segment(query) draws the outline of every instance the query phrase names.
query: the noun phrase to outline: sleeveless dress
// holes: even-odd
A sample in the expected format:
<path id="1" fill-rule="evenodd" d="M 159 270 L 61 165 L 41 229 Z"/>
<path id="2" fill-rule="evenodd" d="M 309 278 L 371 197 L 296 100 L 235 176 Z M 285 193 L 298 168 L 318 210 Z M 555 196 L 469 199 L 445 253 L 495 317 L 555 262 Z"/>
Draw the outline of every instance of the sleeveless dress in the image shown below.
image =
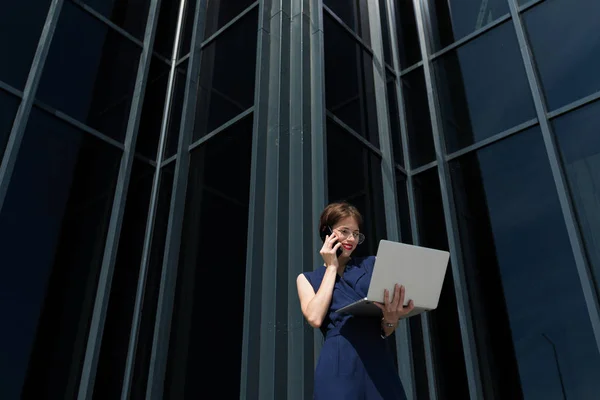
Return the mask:
<path id="1" fill-rule="evenodd" d="M 394 400 L 405 400 L 406 396 L 395 365 L 394 357 L 388 341 L 381 337 L 381 318 L 355 317 L 351 315 L 335 313 L 335 311 L 348 304 L 366 296 L 373 271 L 375 256 L 351 258 L 342 276 L 337 275 L 329 309 L 320 329 L 325 339 L 320 354 L 315 371 L 314 384 L 314 400 L 373 400 L 377 399 Z M 316 293 L 320 286 L 326 270 L 324 265 L 315 270 L 304 274 Z"/>

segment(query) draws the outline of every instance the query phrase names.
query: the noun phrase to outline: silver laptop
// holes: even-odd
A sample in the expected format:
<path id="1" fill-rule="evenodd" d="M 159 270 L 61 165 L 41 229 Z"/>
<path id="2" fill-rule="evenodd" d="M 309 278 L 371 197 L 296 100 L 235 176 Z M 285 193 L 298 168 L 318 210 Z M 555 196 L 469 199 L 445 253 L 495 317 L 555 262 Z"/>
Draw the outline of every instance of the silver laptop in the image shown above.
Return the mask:
<path id="1" fill-rule="evenodd" d="M 390 302 L 393 298 L 395 282 L 405 286 L 405 306 L 412 299 L 415 307 L 411 313 L 407 314 L 404 318 L 410 317 L 437 308 L 440 295 L 449 260 L 449 252 L 440 250 L 385 240 L 381 240 L 378 247 L 372 277 L 366 297 L 337 310 L 338 313 L 347 313 L 359 316 L 381 316 L 382 312 L 373 302 L 384 302 L 384 289 L 388 289 L 390 294 Z"/>

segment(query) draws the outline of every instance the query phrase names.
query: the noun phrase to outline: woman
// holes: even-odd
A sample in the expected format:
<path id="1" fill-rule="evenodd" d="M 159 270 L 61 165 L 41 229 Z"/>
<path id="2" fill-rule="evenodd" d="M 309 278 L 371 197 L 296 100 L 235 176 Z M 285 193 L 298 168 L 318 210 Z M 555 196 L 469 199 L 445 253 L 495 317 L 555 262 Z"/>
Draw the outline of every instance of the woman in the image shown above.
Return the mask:
<path id="1" fill-rule="evenodd" d="M 320 329 L 325 339 L 315 371 L 314 399 L 341 399 L 345 400 L 360 399 L 406 399 L 404 391 L 396 369 L 393 356 L 386 340 L 397 328 L 399 319 L 415 308 L 412 301 L 404 307 L 404 288 L 396 284 L 394 294 L 384 292 L 384 303 L 375 303 L 382 311 L 382 318 L 362 317 L 335 313 L 341 307 L 366 296 L 373 271 L 375 257 L 351 257 L 352 253 L 365 238 L 359 229 L 362 224 L 362 216 L 354 206 L 345 202 L 329 204 L 321 214 L 319 229 L 324 240 L 320 253 L 325 264 L 314 271 L 300 274 L 297 278 L 297 288 L 303 315 L 311 326 Z"/>

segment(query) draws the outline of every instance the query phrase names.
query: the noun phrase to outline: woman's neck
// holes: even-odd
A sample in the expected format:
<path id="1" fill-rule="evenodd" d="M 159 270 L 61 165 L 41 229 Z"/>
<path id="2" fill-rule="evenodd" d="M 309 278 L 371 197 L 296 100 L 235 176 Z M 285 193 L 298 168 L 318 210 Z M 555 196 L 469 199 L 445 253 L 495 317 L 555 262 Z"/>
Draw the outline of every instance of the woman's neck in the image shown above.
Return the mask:
<path id="1" fill-rule="evenodd" d="M 339 263 L 338 269 L 337 271 L 340 276 L 343 275 L 345 269 L 350 259 L 349 257 L 339 257 L 338 260 L 338 265 Z"/>

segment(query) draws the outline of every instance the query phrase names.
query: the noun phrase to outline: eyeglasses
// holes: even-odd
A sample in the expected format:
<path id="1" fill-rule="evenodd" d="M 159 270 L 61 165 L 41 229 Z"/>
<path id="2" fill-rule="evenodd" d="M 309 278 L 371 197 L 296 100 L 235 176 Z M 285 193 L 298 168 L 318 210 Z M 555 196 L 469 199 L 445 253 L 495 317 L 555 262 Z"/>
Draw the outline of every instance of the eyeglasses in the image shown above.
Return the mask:
<path id="1" fill-rule="evenodd" d="M 343 240 L 347 238 L 351 235 L 357 240 L 358 244 L 359 244 L 363 243 L 365 239 L 365 235 L 359 232 L 353 232 L 350 230 L 346 228 L 336 228 L 335 230 L 339 233 L 340 237 L 339 236 L 340 240 Z"/>

